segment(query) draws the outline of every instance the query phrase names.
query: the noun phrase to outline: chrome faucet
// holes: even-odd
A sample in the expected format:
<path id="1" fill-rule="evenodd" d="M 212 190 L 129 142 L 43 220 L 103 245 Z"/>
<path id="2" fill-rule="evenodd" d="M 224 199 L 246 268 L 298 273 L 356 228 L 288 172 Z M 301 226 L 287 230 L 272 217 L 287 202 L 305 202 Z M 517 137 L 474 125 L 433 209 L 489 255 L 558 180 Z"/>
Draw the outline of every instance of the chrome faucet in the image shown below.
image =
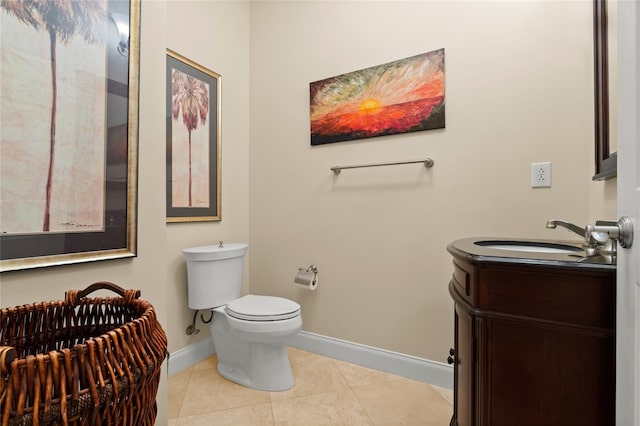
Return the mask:
<path id="1" fill-rule="evenodd" d="M 584 228 L 563 220 L 553 219 L 547 221 L 546 228 L 551 229 L 555 229 L 558 225 L 571 231 L 584 238 L 585 242 L 584 248 L 588 256 L 599 254 L 611 256 L 615 256 L 617 251 L 617 243 L 626 248 L 631 246 L 633 239 L 633 228 L 631 219 L 623 216 L 618 222 L 597 221 L 595 225 L 588 225 Z"/>
<path id="2" fill-rule="evenodd" d="M 550 229 L 554 229 L 558 226 L 563 227 L 577 234 L 583 238 L 588 241 L 586 230 L 586 228 L 582 228 L 574 224 L 564 220 L 552 219 L 553 220 L 548 220 L 546 224 L 546 228 Z"/>

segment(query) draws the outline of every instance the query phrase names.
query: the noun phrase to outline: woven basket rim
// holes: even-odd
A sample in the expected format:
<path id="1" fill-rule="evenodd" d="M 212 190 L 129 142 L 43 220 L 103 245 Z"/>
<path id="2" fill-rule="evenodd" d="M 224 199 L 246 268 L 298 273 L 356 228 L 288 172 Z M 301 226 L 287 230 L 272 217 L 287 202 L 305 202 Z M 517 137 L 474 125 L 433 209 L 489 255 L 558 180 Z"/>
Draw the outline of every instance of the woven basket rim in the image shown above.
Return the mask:
<path id="1" fill-rule="evenodd" d="M 140 298 L 139 290 L 124 290 L 112 283 L 98 282 L 81 291 L 75 290 L 66 292 L 64 300 L 19 305 L 0 309 L 0 398 L 3 407 L 0 411 L 1 426 L 16 424 L 76 424 L 76 422 L 94 424 L 128 424 L 153 425 L 157 411 L 155 400 L 161 373 L 161 365 L 167 355 L 167 339 L 151 303 Z M 109 289 L 117 292 L 120 296 L 108 297 L 86 297 L 97 289 Z M 22 354 L 14 347 L 5 344 L 15 342 Z M 92 330 L 100 333 L 92 336 Z M 58 332 L 62 327 L 66 332 Z"/>

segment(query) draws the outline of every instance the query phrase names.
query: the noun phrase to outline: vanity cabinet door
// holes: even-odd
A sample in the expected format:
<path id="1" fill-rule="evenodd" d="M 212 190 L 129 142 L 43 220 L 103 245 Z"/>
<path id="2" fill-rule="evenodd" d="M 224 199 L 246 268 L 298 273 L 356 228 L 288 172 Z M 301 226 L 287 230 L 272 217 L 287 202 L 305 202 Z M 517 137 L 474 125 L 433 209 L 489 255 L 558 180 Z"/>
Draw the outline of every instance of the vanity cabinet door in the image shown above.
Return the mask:
<path id="1" fill-rule="evenodd" d="M 475 379 L 474 381 L 475 368 L 474 361 L 475 357 L 474 338 L 473 334 L 474 326 L 474 321 L 470 314 L 466 311 L 459 304 L 455 304 L 455 336 L 454 334 L 455 343 L 454 388 L 454 417 L 451 425 L 468 426 L 474 424 Z"/>
<path id="2" fill-rule="evenodd" d="M 508 426 L 516 424 L 521 426 L 556 425 L 605 426 L 615 424 L 615 337 L 611 331 L 575 327 L 558 323 L 548 323 L 532 320 L 527 322 L 500 318 L 488 321 L 489 335 L 487 358 L 491 360 L 487 367 L 479 369 L 487 372 L 487 382 L 494 386 L 479 386 L 486 391 L 487 421 L 494 426 Z"/>

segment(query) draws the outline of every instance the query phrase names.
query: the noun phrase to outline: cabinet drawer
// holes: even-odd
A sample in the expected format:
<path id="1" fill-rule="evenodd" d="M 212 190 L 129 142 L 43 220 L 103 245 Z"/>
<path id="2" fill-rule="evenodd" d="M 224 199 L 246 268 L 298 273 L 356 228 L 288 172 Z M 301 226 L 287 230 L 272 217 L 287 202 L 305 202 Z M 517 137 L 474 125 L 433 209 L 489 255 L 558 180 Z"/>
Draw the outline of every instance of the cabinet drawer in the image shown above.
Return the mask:
<path id="1" fill-rule="evenodd" d="M 472 298 L 471 279 L 471 274 L 454 261 L 453 263 L 454 267 L 452 281 L 459 295 L 463 297 L 467 301 L 471 302 Z"/>
<path id="2" fill-rule="evenodd" d="M 615 276 L 607 278 L 593 274 L 582 274 L 578 272 L 566 272 L 562 274 L 557 271 L 539 270 L 518 270 L 514 268 L 493 268 L 480 272 L 480 279 L 483 285 L 482 298 L 475 307 L 496 313 L 505 314 L 534 319 L 556 321 L 572 326 L 598 327 L 614 332 L 616 313 L 615 309 L 616 301 Z"/>

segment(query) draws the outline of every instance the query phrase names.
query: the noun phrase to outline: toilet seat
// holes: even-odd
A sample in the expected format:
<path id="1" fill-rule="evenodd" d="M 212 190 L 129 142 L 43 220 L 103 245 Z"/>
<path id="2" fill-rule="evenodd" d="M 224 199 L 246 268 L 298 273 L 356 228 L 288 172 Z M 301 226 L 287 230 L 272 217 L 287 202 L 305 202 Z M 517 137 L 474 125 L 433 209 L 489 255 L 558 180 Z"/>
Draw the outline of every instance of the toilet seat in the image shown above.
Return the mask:
<path id="1" fill-rule="evenodd" d="M 228 303 L 225 308 L 225 312 L 230 316 L 237 319 L 251 321 L 278 321 L 290 319 L 300 315 L 300 305 L 288 299 L 271 296 L 247 295 Z"/>

